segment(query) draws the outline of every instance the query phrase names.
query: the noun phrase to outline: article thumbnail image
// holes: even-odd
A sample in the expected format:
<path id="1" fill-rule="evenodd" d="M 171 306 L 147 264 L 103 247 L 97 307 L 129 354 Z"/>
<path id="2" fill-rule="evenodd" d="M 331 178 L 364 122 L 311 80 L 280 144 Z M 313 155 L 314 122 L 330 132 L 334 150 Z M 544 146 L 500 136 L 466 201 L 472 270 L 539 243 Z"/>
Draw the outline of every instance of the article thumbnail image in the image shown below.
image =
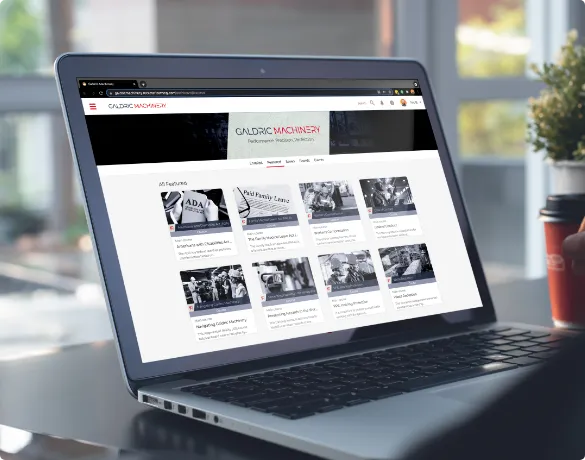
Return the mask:
<path id="1" fill-rule="evenodd" d="M 224 222 L 229 226 L 229 218 L 227 208 L 225 204 L 224 195 L 222 189 L 204 189 L 200 190 L 173 191 L 160 193 L 168 225 L 172 231 L 178 231 L 196 228 L 205 228 L 207 224 L 217 222 Z"/>
<path id="2" fill-rule="evenodd" d="M 421 280 L 422 279 L 432 279 L 435 277 L 433 267 L 429 255 L 426 244 L 413 244 L 379 249 L 379 251 L 386 278 L 389 284 L 393 284 L 401 282 Z"/>
<path id="3" fill-rule="evenodd" d="M 410 186 L 407 177 L 404 176 L 400 177 L 381 178 L 371 179 L 364 179 L 360 180 L 360 184 L 365 202 L 367 208 L 371 208 L 372 214 L 381 213 L 391 213 L 409 211 L 416 211 Z"/>
<path id="4" fill-rule="evenodd" d="M 187 270 L 180 272 L 185 298 L 190 310 L 195 312 L 210 309 L 232 307 L 243 304 L 249 304 L 249 296 L 246 282 L 240 265 L 231 265 L 229 266 L 221 266 L 203 269 Z"/>
<path id="5" fill-rule="evenodd" d="M 266 217 L 295 214 L 293 206 L 290 187 L 283 185 L 273 185 L 269 186 L 254 186 L 238 187 L 234 189 L 234 193 L 239 213 L 240 219 L 250 219 L 262 217 Z"/>
<path id="6" fill-rule="evenodd" d="M 303 183 L 299 185 L 306 213 L 308 214 L 323 213 L 330 213 L 357 209 L 356 201 L 353 190 L 348 181 L 343 180 L 341 181 L 315 182 Z"/>
<path id="7" fill-rule="evenodd" d="M 368 250 L 322 255 L 318 258 L 323 277 L 325 281 L 325 286 L 331 286 L 332 291 L 344 289 L 351 289 L 355 287 L 377 284 L 375 271 L 371 256 Z"/>
<path id="8" fill-rule="evenodd" d="M 261 288 L 266 300 L 270 300 L 277 297 L 281 298 L 312 294 L 316 294 L 315 284 L 309 261 L 306 257 L 259 262 L 252 264 L 257 271 Z"/>

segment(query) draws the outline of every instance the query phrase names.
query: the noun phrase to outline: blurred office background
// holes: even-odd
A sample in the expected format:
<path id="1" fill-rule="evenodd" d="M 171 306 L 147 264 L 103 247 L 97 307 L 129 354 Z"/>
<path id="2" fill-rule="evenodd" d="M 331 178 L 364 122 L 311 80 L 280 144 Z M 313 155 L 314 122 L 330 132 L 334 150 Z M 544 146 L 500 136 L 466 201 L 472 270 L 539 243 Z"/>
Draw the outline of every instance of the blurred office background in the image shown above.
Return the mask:
<path id="1" fill-rule="evenodd" d="M 107 339 L 111 334 L 101 291 L 54 81 L 52 63 L 56 56 L 66 51 L 291 54 L 413 57 L 423 62 L 429 69 L 449 146 L 456 165 L 489 280 L 492 284 L 545 275 L 543 240 L 537 214 L 549 187 L 542 156 L 529 151 L 526 141 L 527 98 L 537 94 L 542 84 L 532 78 L 527 65 L 553 59 L 570 28 L 585 29 L 585 6 L 578 0 L 119 0 L 0 0 L 0 359 L 12 359 L 63 345 Z"/>

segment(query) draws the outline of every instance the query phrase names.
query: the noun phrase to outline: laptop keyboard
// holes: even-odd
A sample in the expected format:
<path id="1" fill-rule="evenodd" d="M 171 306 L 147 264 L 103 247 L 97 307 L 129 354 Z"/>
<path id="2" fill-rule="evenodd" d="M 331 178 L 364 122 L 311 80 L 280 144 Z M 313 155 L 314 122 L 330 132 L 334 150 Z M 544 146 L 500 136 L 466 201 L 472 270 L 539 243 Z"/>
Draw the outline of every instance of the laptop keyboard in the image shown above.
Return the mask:
<path id="1" fill-rule="evenodd" d="M 312 364 L 298 365 L 287 368 L 219 381 L 184 387 L 181 391 L 289 419 L 295 420 L 405 393 L 539 363 L 554 355 L 557 348 L 567 338 L 553 333 L 506 328 L 487 330 L 449 338 L 333 359 Z"/>

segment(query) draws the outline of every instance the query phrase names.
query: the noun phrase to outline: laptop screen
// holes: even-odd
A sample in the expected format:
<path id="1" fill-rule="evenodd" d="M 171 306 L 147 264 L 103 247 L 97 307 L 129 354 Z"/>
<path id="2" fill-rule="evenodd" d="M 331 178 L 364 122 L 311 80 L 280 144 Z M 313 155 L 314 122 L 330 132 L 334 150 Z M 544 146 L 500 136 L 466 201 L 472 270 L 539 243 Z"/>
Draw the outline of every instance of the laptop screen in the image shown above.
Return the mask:
<path id="1" fill-rule="evenodd" d="M 374 81 L 220 80 L 168 79 L 104 80 L 81 79 L 77 80 L 142 359 L 146 363 L 481 307 L 481 301 L 418 82 L 411 80 Z"/>

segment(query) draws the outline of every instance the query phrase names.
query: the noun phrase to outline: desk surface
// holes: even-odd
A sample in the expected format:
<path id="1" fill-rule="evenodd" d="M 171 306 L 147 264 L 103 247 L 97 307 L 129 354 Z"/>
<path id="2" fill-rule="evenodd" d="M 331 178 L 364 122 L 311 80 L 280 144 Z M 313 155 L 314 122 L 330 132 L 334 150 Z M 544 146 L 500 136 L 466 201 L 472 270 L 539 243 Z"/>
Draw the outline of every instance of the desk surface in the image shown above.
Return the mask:
<path id="1" fill-rule="evenodd" d="M 309 457 L 280 447 L 159 411 L 151 410 L 137 403 L 127 392 L 123 383 L 113 344 L 109 341 L 67 348 L 52 354 L 16 361 L 0 363 L 0 424 L 55 436 L 81 440 L 122 449 L 162 453 L 167 452 L 159 458 L 183 457 L 180 453 L 190 453 L 191 458 L 240 459 L 282 458 L 300 459 Z M 551 326 L 547 284 L 544 280 L 534 280 L 493 287 L 492 292 L 500 320 Z"/>

